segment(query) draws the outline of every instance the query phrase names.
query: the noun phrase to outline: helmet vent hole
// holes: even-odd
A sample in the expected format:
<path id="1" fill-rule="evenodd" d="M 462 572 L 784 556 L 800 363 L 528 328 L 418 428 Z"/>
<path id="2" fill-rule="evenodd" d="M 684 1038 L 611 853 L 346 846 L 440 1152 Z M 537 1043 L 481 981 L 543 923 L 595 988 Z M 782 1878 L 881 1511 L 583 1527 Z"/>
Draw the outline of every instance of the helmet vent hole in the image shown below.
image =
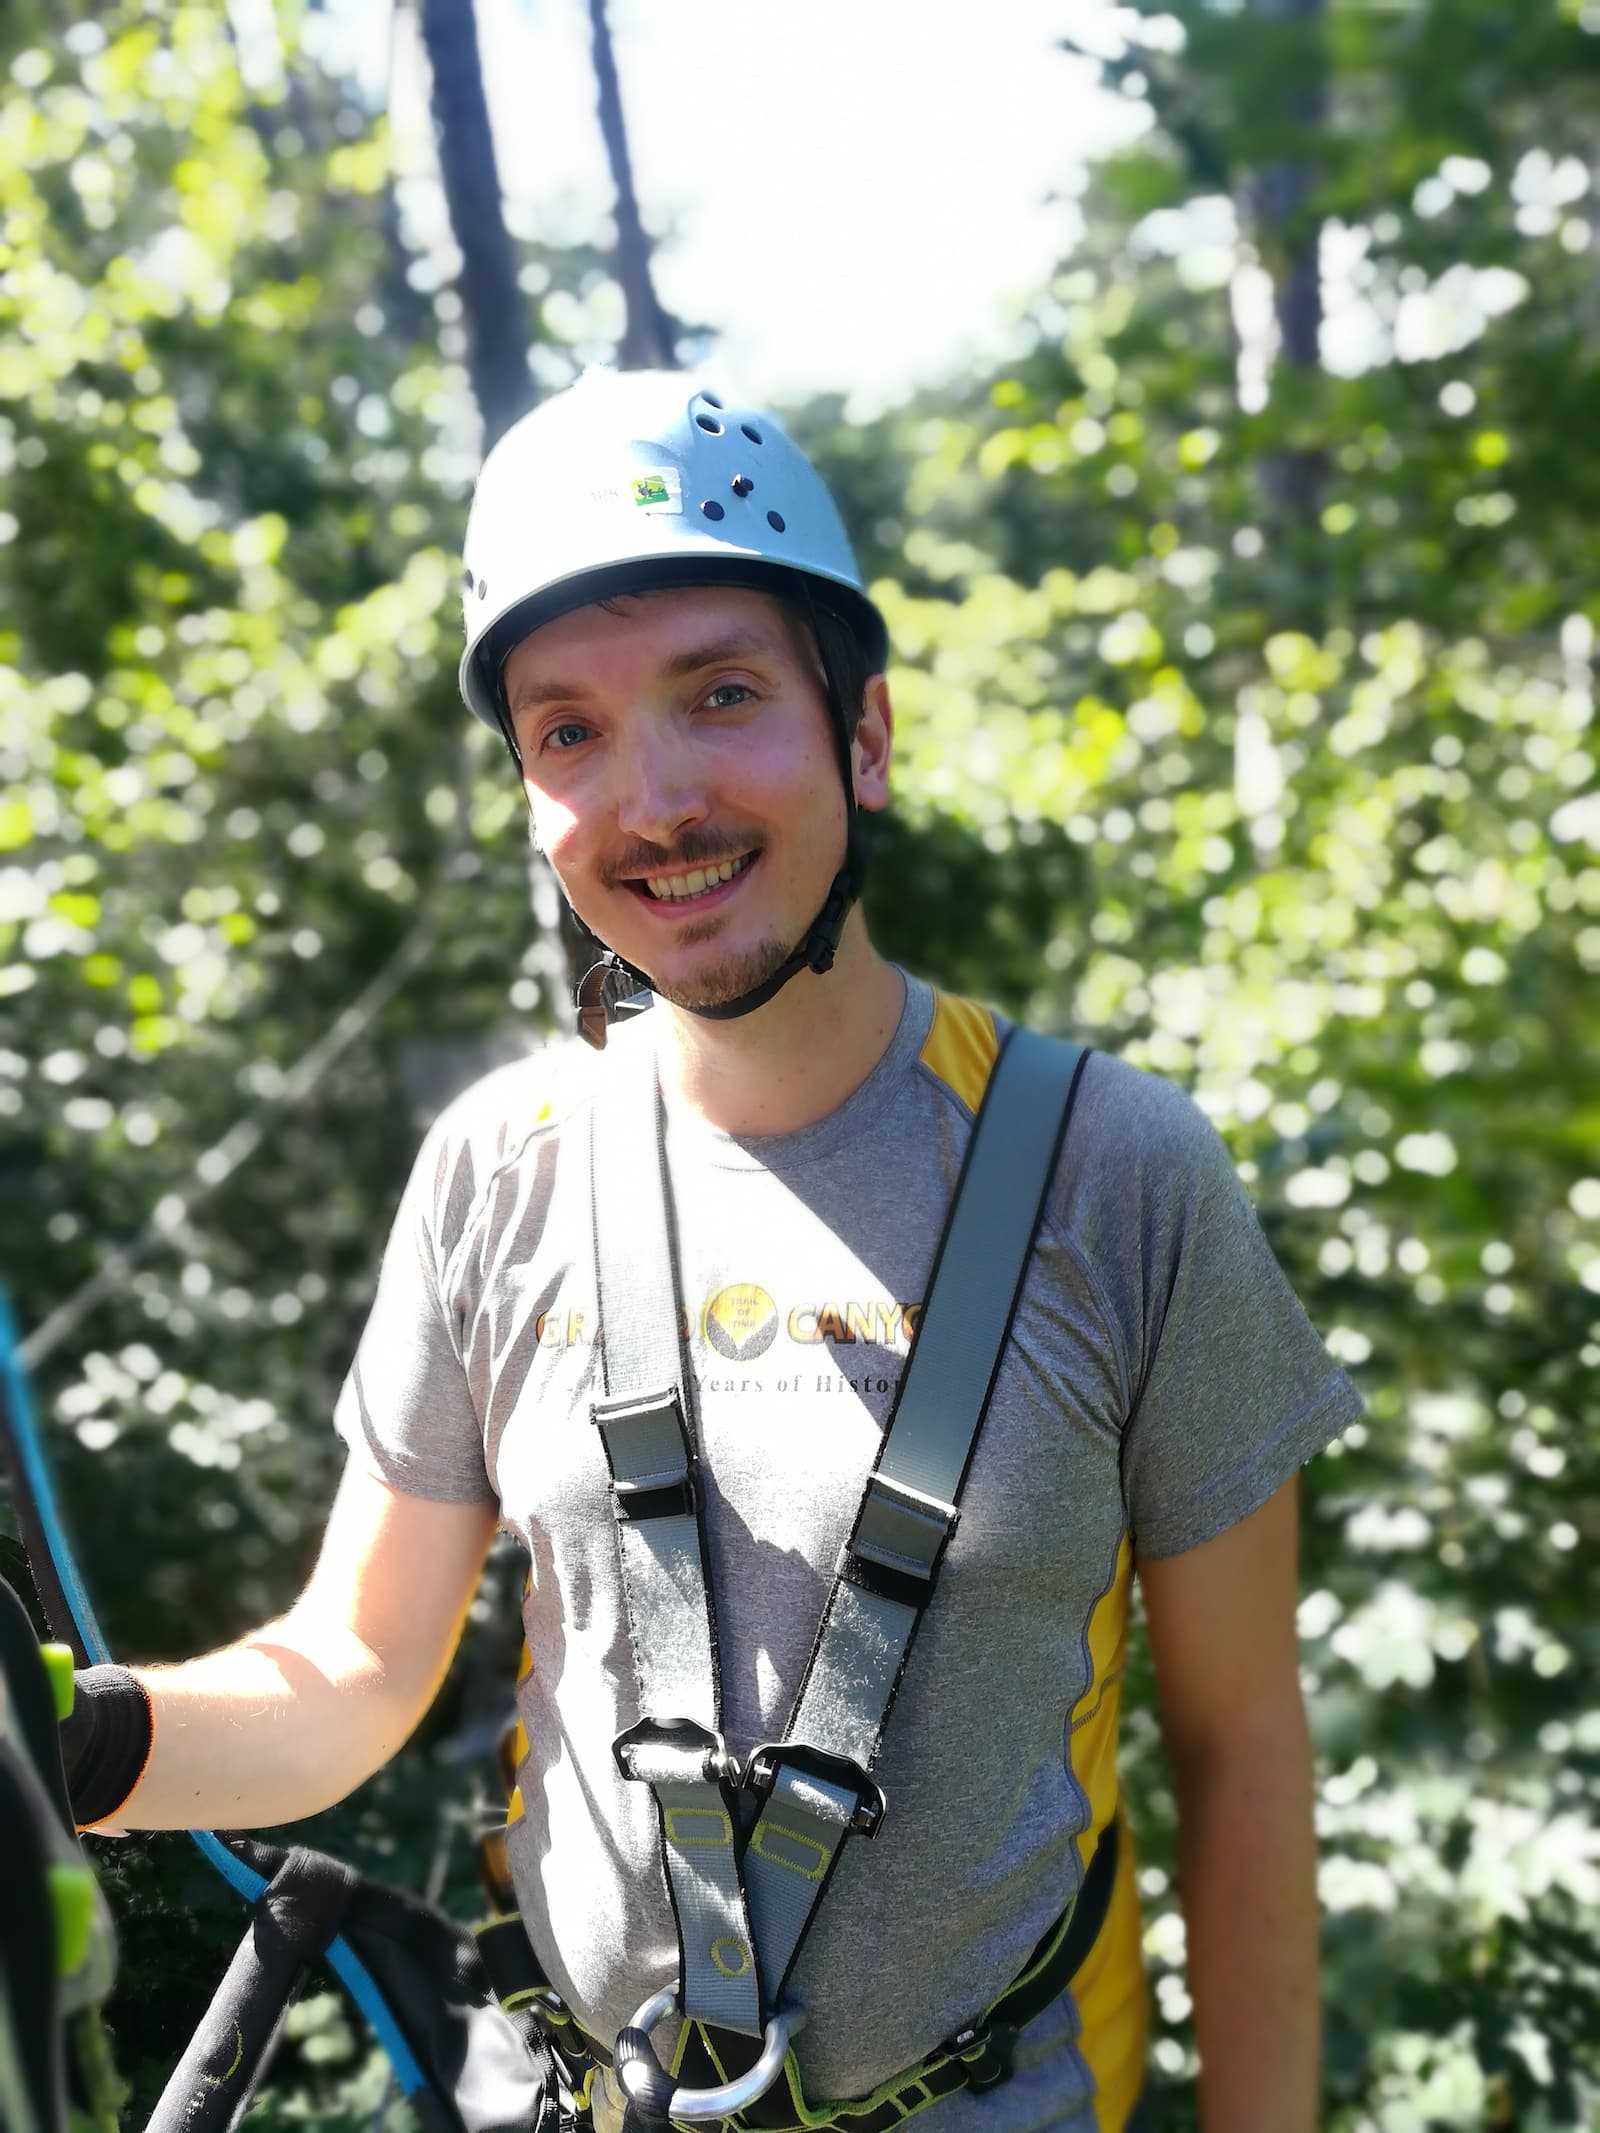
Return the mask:
<path id="1" fill-rule="evenodd" d="M 752 480 L 747 475 L 739 474 L 733 478 L 731 485 L 734 494 L 742 498 L 752 493 L 754 485 Z"/>
<path id="2" fill-rule="evenodd" d="M 743 435 L 753 443 L 760 445 L 763 441 L 760 432 L 750 424 L 741 424 L 741 430 Z"/>
<path id="3" fill-rule="evenodd" d="M 769 525 L 780 534 L 786 530 L 786 524 L 784 519 L 777 511 L 768 511 L 767 518 Z"/>
<path id="4" fill-rule="evenodd" d="M 488 588 L 486 579 L 480 579 L 477 586 L 477 593 L 480 600 L 484 599 L 487 594 Z"/>
<path id="5" fill-rule="evenodd" d="M 725 515 L 724 508 L 720 502 L 708 499 L 702 502 L 700 507 L 704 516 L 712 520 L 722 520 Z"/>
<path id="6" fill-rule="evenodd" d="M 466 591 L 470 593 L 476 591 L 476 581 L 473 572 L 469 570 L 464 573 L 463 580 Z"/>
<path id="7" fill-rule="evenodd" d="M 724 427 L 722 423 L 711 416 L 701 413 L 696 416 L 696 424 L 703 430 L 712 435 L 722 435 Z"/>
<path id="8" fill-rule="evenodd" d="M 705 390 L 700 396 L 706 404 L 720 411 L 724 405 L 723 401 L 714 393 Z"/>

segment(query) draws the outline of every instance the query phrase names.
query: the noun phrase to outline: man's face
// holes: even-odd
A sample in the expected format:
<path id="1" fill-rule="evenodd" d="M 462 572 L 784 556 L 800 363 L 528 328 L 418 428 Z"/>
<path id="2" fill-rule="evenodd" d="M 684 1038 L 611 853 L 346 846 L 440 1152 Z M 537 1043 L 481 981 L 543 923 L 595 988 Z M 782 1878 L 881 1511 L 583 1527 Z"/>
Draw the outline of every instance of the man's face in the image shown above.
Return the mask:
<path id="1" fill-rule="evenodd" d="M 822 904 L 845 849 L 846 807 L 820 669 L 808 640 L 774 597 L 744 589 L 703 587 L 618 598 L 612 612 L 592 605 L 547 624 L 519 643 L 505 664 L 504 679 L 533 813 L 533 834 L 582 920 L 624 959 L 648 973 L 661 996 L 686 1008 L 720 1004 L 765 981 L 791 953 Z M 857 754 L 857 793 L 866 807 L 884 805 L 888 750 L 887 703 L 875 682 Z"/>

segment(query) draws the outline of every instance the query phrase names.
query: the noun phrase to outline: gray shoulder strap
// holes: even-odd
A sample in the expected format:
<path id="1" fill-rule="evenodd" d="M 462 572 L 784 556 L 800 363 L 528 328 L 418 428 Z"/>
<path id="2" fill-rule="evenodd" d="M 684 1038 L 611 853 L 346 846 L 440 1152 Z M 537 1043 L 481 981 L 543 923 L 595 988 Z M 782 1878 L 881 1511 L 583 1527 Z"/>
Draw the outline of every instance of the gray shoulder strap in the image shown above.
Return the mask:
<path id="1" fill-rule="evenodd" d="M 959 1499 L 984 1417 L 1089 1049 L 1020 1028 L 1012 1030 L 989 1078 L 876 1466 L 868 1478 L 852 1536 L 840 1553 L 833 1586 L 783 1742 L 762 1745 L 749 1759 L 744 1781 L 767 1796 L 745 1853 L 745 1884 L 764 1984 L 774 2004 L 849 1833 L 873 1834 L 887 1805 L 871 1774 L 901 1677 L 959 1517 Z"/>
<path id="2" fill-rule="evenodd" d="M 683 2013 L 754 2039 L 762 2035 L 765 2014 L 736 1852 L 735 1767 L 722 1742 L 714 1599 L 707 1578 L 692 1410 L 680 1336 L 679 1290 L 654 1054 L 645 1031 L 608 1047 L 597 1070 L 589 1143 L 599 1318 L 598 1349 L 605 1391 L 591 1409 L 607 1458 L 640 1716 L 612 1745 L 621 1775 L 650 1786 L 657 1812 L 661 1855 L 679 1933 Z"/>
<path id="3" fill-rule="evenodd" d="M 1088 1053 L 1084 1046 L 1016 1027 L 999 1055 L 975 1125 L 911 1351 L 884 1438 L 877 1474 L 902 1487 L 952 1501 L 958 1494 L 997 1371 L 1065 1131 L 1070 1103 Z"/>

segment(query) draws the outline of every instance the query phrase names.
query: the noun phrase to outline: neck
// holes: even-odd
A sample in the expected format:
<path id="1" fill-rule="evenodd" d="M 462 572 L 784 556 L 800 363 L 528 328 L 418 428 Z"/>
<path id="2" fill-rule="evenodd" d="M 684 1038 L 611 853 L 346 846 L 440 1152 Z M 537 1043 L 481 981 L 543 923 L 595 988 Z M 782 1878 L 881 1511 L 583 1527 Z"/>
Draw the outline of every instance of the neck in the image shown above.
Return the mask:
<path id="1" fill-rule="evenodd" d="M 820 976 L 803 969 L 759 1009 L 731 1021 L 710 1021 L 658 1000 L 653 1013 L 662 1016 L 661 1068 L 665 1091 L 722 1132 L 767 1136 L 799 1130 L 836 1110 L 867 1077 L 886 1051 L 902 1011 L 905 989 L 901 974 L 871 947 L 859 907 L 850 913 L 832 971 Z"/>

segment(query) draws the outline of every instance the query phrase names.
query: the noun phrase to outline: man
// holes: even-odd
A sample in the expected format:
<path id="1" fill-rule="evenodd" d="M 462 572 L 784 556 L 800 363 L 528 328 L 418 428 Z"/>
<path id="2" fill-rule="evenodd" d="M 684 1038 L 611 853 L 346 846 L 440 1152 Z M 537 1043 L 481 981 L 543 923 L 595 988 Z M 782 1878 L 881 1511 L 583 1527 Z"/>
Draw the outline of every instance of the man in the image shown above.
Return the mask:
<path id="1" fill-rule="evenodd" d="M 623 1776 L 612 1743 L 641 1713 L 606 1459 L 590 1410 L 602 1386 L 586 1126 L 606 1131 L 613 1065 L 648 1047 L 659 1085 L 727 1747 L 735 1760 L 781 1735 L 897 1384 L 1004 1021 L 895 968 L 872 947 L 860 908 L 858 814 L 886 806 L 893 731 L 883 620 L 866 596 L 831 498 L 774 420 L 669 374 L 595 372 L 512 429 L 486 461 L 467 534 L 465 697 L 517 758 L 536 839 L 614 974 L 585 986 L 589 1035 L 604 1039 L 618 971 L 647 977 L 656 1005 L 612 1027 L 603 1053 L 557 1048 L 486 1076 L 433 1125 L 405 1192 L 337 1422 L 352 1451 L 312 1581 L 286 1617 L 223 1653 L 131 1676 L 122 1774 L 94 1804 L 117 1828 L 278 1823 L 338 1800 L 401 1746 L 442 1679 L 497 1522 L 530 1553 L 510 1857 L 530 1941 L 583 2028 L 608 2046 L 647 1996 L 679 1981 L 679 1936 L 648 1788 Z M 1311 1772 L 1295 1640 L 1298 1467 L 1363 1411 L 1276 1266 L 1221 1140 L 1182 1090 L 1096 1051 L 1086 1065 L 934 1600 L 900 1686 L 875 1772 L 890 1805 L 874 1841 L 851 1846 L 826 1890 L 786 1991 L 807 2016 L 794 2050 L 809 2103 L 865 2097 L 979 2019 L 1074 1899 L 1119 1813 L 1115 1752 L 1132 1579 L 1142 1591 L 1181 1814 L 1180 1867 L 1207 2133 L 1312 2133 L 1319 2043 Z M 1122 1828 L 1108 1910 L 1070 1986 L 1021 2029 L 1009 2079 L 928 2104 L 926 2133 L 1050 2126 L 1086 2133 L 1141 2126 L 1146 2012 L 1133 1848 Z M 615 2086 L 596 2101 L 597 2124 L 616 2122 Z"/>

